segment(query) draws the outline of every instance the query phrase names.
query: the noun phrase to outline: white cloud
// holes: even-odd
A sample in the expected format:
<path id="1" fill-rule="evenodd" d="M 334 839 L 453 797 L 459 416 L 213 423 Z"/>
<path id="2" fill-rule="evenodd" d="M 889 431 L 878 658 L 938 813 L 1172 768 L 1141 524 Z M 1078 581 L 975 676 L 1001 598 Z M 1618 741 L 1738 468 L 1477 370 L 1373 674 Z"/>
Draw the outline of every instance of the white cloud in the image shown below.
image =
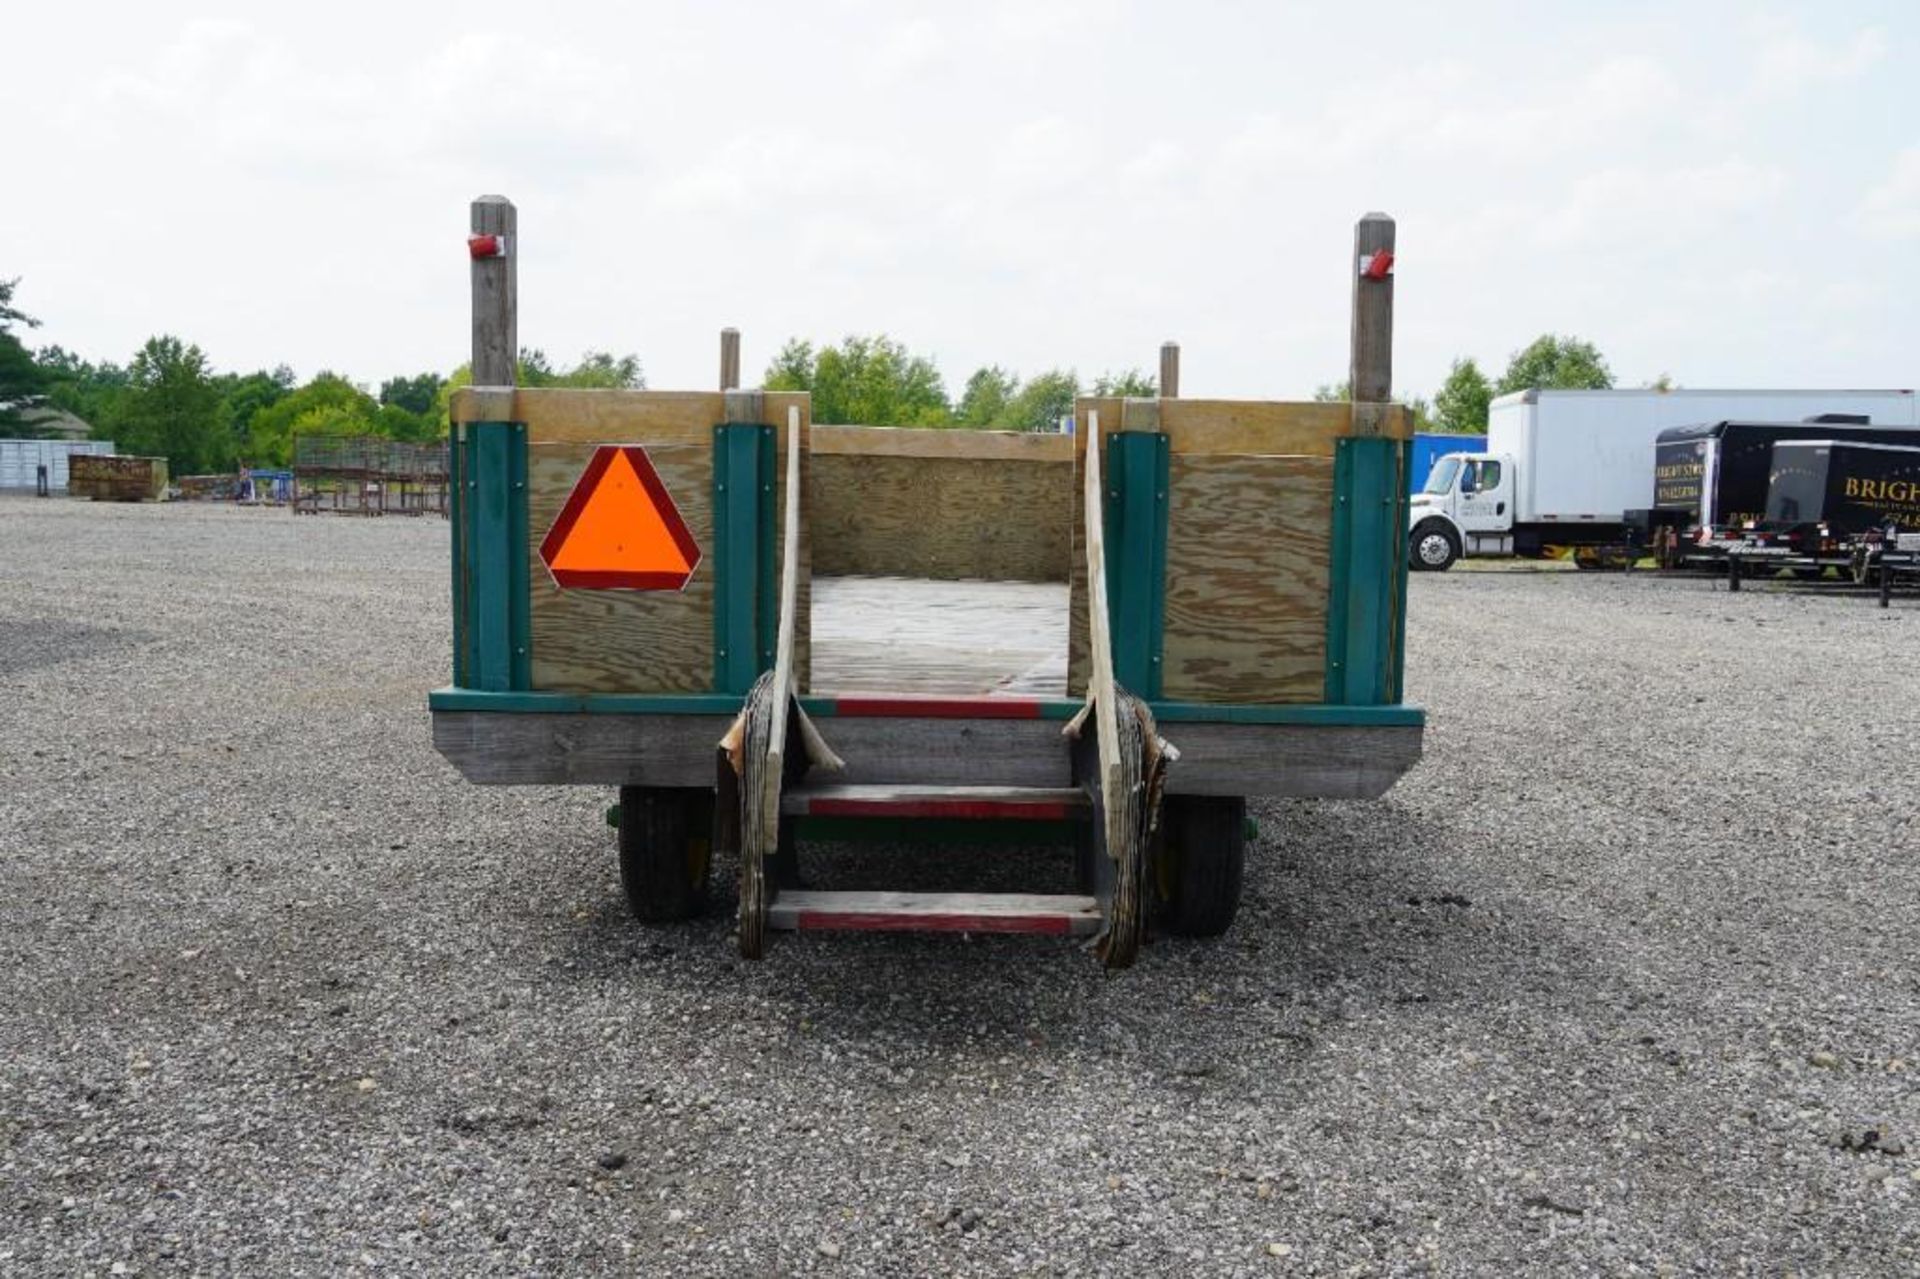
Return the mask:
<path id="1" fill-rule="evenodd" d="M 1920 145 L 1903 150 L 1895 159 L 1891 171 L 1885 179 L 1868 191 L 1857 212 L 1857 220 L 1870 234 L 1894 240 L 1920 239 Z"/>
<path id="2" fill-rule="evenodd" d="M 1878 64 L 1887 53 L 1888 43 L 1883 29 L 1870 26 L 1837 43 L 1827 44 L 1806 36 L 1795 24 L 1774 18 L 1757 24 L 1761 36 L 1752 69 L 1757 89 L 1763 93 L 1789 93 L 1814 86 L 1855 80 Z"/>

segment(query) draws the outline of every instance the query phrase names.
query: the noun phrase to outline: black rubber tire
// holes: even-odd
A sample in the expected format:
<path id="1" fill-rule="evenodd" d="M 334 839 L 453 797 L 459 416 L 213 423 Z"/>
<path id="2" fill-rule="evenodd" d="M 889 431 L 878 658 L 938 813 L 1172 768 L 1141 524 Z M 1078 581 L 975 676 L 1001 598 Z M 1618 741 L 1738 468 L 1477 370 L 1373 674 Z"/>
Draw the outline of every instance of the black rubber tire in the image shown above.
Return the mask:
<path id="1" fill-rule="evenodd" d="M 632 914 L 645 923 L 666 923 L 694 918 L 706 909 L 711 865 L 713 793 L 705 788 L 621 787 L 618 833 L 619 861 L 622 884 Z"/>
<path id="2" fill-rule="evenodd" d="M 1096 858 L 1100 855 L 1090 820 L 1075 822 L 1073 837 L 1073 863 L 1075 891 L 1083 895 L 1098 896 L 1103 887 Z"/>
<path id="3" fill-rule="evenodd" d="M 1435 520 L 1428 520 L 1417 526 L 1408 537 L 1408 564 L 1412 570 L 1438 572 L 1447 570 L 1460 557 L 1462 550 L 1458 537 L 1445 523 Z M 1428 547 L 1428 553 L 1422 554 L 1423 543 Z M 1443 548 L 1444 554 L 1439 554 L 1437 548 Z"/>
<path id="4" fill-rule="evenodd" d="M 1156 924 L 1167 934 L 1194 937 L 1216 937 L 1226 932 L 1236 914 L 1242 890 L 1247 833 L 1246 804 L 1243 798 L 1200 796 L 1168 796 L 1164 802 L 1160 837 L 1156 840 L 1150 882 Z"/>

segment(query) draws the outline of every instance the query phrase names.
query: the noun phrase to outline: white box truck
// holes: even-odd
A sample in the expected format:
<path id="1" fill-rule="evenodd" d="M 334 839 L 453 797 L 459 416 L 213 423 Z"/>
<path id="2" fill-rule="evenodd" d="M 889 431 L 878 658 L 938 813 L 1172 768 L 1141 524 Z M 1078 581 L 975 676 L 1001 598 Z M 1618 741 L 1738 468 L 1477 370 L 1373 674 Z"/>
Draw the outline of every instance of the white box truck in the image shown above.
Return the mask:
<path id="1" fill-rule="evenodd" d="M 1626 544 L 1626 512 L 1654 507 L 1656 438 L 1666 428 L 1725 420 L 1797 422 L 1822 414 L 1860 414 L 1876 424 L 1920 425 L 1920 407 L 1912 390 L 1646 390 L 1531 390 L 1500 397 L 1491 404 L 1486 451 L 1447 454 L 1438 459 L 1423 490 L 1412 496 L 1409 513 L 1409 561 L 1417 570 L 1443 570 L 1462 556 L 1543 556 L 1561 548 L 1606 548 Z"/>

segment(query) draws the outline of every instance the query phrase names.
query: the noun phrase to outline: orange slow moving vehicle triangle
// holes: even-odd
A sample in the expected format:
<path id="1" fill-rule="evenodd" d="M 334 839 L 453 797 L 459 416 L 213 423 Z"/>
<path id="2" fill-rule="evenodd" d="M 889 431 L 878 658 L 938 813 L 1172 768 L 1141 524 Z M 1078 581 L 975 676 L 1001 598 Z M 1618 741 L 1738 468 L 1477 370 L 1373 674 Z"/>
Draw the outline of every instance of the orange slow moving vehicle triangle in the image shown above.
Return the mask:
<path id="1" fill-rule="evenodd" d="M 558 586 L 581 589 L 679 590 L 686 586 L 702 554 L 642 446 L 605 445 L 597 449 L 539 550 Z"/>

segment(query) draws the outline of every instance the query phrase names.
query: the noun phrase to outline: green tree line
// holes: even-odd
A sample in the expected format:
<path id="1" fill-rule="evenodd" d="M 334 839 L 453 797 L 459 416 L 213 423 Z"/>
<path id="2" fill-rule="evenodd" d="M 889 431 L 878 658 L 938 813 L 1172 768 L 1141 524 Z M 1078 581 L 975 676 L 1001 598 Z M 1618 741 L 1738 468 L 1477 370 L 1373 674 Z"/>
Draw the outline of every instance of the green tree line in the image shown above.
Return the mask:
<path id="1" fill-rule="evenodd" d="M 1152 396 L 1157 393 L 1155 379 L 1136 369 L 1104 374 L 1084 384 L 1075 370 L 1055 368 L 1024 378 L 998 365 L 980 368 L 969 377 L 958 400 L 950 399 L 940 372 L 929 357 L 914 354 L 889 336 L 854 336 L 821 348 L 799 337 L 785 343 L 766 370 L 764 385 L 767 390 L 802 391 L 811 394 L 813 420 L 822 424 L 942 427 L 1052 432 L 1072 412 L 1075 399 L 1082 395 Z"/>
<path id="2" fill-rule="evenodd" d="M 1613 389 L 1615 376 L 1595 344 L 1576 337 L 1545 334 L 1510 356 L 1505 372 L 1496 380 L 1490 379 L 1471 356 L 1453 360 L 1446 380 L 1430 401 L 1415 396 L 1406 402 L 1415 413 L 1416 430 L 1477 435 L 1486 432 L 1491 401 L 1498 396 L 1531 389 Z M 1342 402 L 1351 397 L 1347 382 L 1317 387 L 1315 399 Z M 1647 386 L 1667 391 L 1675 387 L 1671 378 L 1664 374 Z"/>
<path id="3" fill-rule="evenodd" d="M 470 369 L 395 375 L 371 389 L 324 370 L 302 385 L 286 365 L 246 373 L 216 372 L 200 348 L 167 334 L 149 339 L 126 365 L 90 362 L 55 346 L 31 352 L 17 334 L 37 324 L 14 305 L 15 280 L 0 280 L 0 435 L 32 432 L 36 410 L 58 409 L 80 418 L 124 452 L 167 456 L 175 475 L 223 471 L 238 465 L 285 466 L 297 434 L 378 435 L 425 442 L 446 436 L 451 393 L 472 382 Z M 853 335 L 829 346 L 794 337 L 781 347 L 764 373 L 766 389 L 810 392 L 815 422 L 1051 432 L 1081 395 L 1153 396 L 1156 379 L 1137 368 L 1105 373 L 1085 383 L 1073 369 L 1052 368 L 1024 377 L 998 364 L 978 368 L 954 398 L 934 361 L 886 335 Z M 1493 397 L 1528 388 L 1606 389 L 1615 377 L 1594 343 L 1548 333 L 1510 355 L 1504 374 L 1491 380 L 1472 357 L 1457 358 L 1434 397 L 1409 399 L 1419 430 L 1484 433 Z M 517 361 L 520 385 L 643 389 L 646 383 L 639 357 L 591 350 L 564 369 L 538 349 L 527 349 Z M 1316 400 L 1346 400 L 1345 383 L 1315 388 Z M 1664 375 L 1651 386 L 1672 387 Z"/>
<path id="4" fill-rule="evenodd" d="M 17 280 L 0 280 L 0 436 L 54 432 L 47 411 L 68 413 L 87 423 L 95 437 L 111 439 L 122 453 L 166 457 L 173 475 L 220 473 L 240 465 L 283 467 L 290 463 L 294 437 L 301 434 L 374 435 L 405 441 L 431 441 L 447 435 L 450 392 L 471 382 L 470 369 L 395 375 L 371 389 L 326 370 L 301 383 L 287 365 L 245 373 L 216 371 L 201 348 L 169 334 L 152 337 L 124 364 L 91 362 L 56 345 L 31 352 L 18 335 L 38 323 L 13 305 Z M 541 350 L 522 351 L 519 361 L 521 385 L 643 388 L 646 380 L 638 357 L 590 350 L 573 366 L 559 367 Z"/>

